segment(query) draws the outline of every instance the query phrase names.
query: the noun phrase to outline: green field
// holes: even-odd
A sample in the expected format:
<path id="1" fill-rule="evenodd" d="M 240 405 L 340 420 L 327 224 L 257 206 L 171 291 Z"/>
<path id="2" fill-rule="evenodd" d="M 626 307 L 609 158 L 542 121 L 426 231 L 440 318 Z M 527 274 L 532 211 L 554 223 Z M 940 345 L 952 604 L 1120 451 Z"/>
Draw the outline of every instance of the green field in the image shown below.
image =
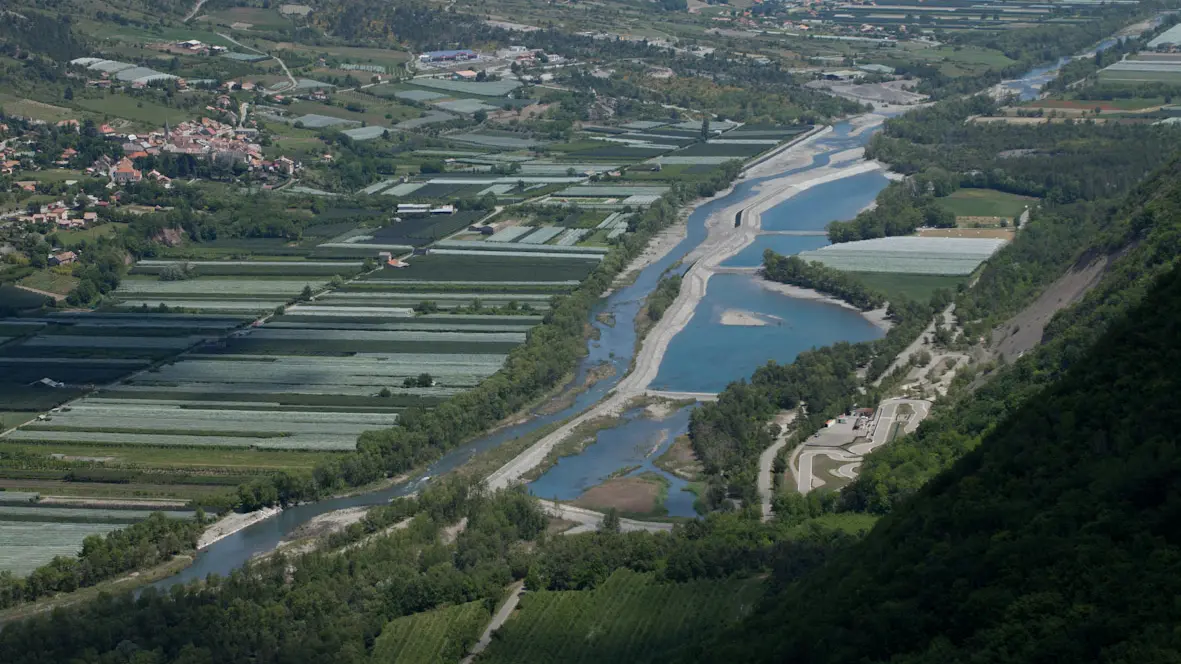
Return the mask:
<path id="1" fill-rule="evenodd" d="M 71 247 L 83 241 L 92 242 L 100 237 L 106 237 L 114 234 L 119 230 L 125 228 L 128 224 L 115 222 L 92 227 L 82 230 L 58 231 L 56 235 L 60 243 L 66 247 Z"/>
<path id="2" fill-rule="evenodd" d="M 374 643 L 372 662 L 376 664 L 386 663 L 409 664 L 431 664 L 438 662 L 458 661 L 477 640 L 490 617 L 489 611 L 483 602 L 479 601 L 402 617 L 388 623 Z"/>
<path id="3" fill-rule="evenodd" d="M 79 112 L 73 109 L 52 105 L 7 94 L 0 94 L 0 108 L 6 114 L 26 117 L 47 122 L 55 122 L 68 119 L 79 119 Z"/>
<path id="4" fill-rule="evenodd" d="M 77 286 L 79 280 L 71 275 L 68 269 L 57 272 L 55 268 L 47 268 L 33 273 L 19 282 L 21 286 L 54 293 L 61 295 L 66 295 Z"/>
<path id="5" fill-rule="evenodd" d="M 531 592 L 523 596 L 518 613 L 506 622 L 480 660 L 484 664 L 531 662 L 596 663 L 662 660 L 675 650 L 692 643 L 703 633 L 721 628 L 752 611 L 763 592 L 763 580 L 753 579 L 742 582 L 709 580 L 684 583 L 660 583 L 654 576 L 620 569 L 596 589 L 591 591 Z"/>
<path id="6" fill-rule="evenodd" d="M 286 28 L 292 26 L 292 21 L 279 13 L 277 9 L 268 9 L 252 7 L 235 7 L 227 9 L 211 12 L 201 18 L 201 22 L 210 21 L 230 25 L 237 23 L 245 23 L 257 28 Z"/>
<path id="7" fill-rule="evenodd" d="M 885 294 L 888 299 L 895 299 L 900 296 L 917 301 L 928 301 L 935 291 L 941 288 L 956 292 L 958 286 L 966 281 L 966 276 L 925 275 L 917 274 L 857 272 L 848 272 L 868 286 Z"/>
<path id="8" fill-rule="evenodd" d="M 1039 199 L 1032 197 L 1016 195 L 990 189 L 960 189 L 950 195 L 938 200 L 942 207 L 950 211 L 958 217 L 965 216 L 1016 218 L 1027 207 L 1034 205 Z"/>
<path id="9" fill-rule="evenodd" d="M 109 94 L 100 98 L 75 98 L 74 104 L 90 111 L 106 116 L 117 117 L 161 127 L 165 122 L 177 123 L 189 119 L 193 116 L 192 112 L 161 105 L 148 100 L 119 94 Z"/>
<path id="10" fill-rule="evenodd" d="M 23 423 L 35 417 L 37 412 L 23 411 L 0 411 L 0 431 L 6 430 Z"/>
<path id="11" fill-rule="evenodd" d="M 302 451 L 231 449 L 200 449 L 177 447 L 94 445 L 67 442 L 31 445 L 14 442 L 0 441 L 0 453 L 16 453 L 20 452 L 43 455 L 53 453 L 79 457 L 113 457 L 110 465 L 132 464 L 138 467 L 155 468 L 219 468 L 232 469 L 245 473 L 263 472 L 284 469 L 309 469 L 333 457 L 332 453 L 312 451 Z M 25 413 L 11 415 L 12 419 L 28 418 Z"/>

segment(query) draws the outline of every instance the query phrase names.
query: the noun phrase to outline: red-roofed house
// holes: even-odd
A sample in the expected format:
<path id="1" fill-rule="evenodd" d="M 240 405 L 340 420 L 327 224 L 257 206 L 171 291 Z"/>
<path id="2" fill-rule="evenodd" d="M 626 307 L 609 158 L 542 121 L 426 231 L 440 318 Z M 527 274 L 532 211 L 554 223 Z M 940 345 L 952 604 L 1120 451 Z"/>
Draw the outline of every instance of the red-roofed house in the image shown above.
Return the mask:
<path id="1" fill-rule="evenodd" d="M 142 180 L 142 172 L 135 168 L 130 159 L 125 157 L 115 165 L 110 174 L 112 181 L 119 184 L 134 183 Z"/>
<path id="2" fill-rule="evenodd" d="M 65 251 L 56 254 L 52 254 L 49 258 L 49 263 L 54 266 L 59 265 L 66 265 L 74 263 L 77 261 L 77 255 L 72 251 Z"/>

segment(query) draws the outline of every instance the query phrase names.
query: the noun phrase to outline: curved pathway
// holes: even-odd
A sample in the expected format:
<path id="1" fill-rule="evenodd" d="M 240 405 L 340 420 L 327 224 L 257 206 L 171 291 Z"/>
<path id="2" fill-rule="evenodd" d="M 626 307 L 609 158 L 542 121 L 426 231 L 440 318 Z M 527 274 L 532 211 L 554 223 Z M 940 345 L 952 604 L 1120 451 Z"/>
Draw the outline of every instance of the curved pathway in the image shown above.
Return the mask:
<path id="1" fill-rule="evenodd" d="M 824 483 L 824 479 L 815 476 L 812 466 L 815 456 L 824 456 L 844 464 L 834 471 L 837 476 L 855 480 L 865 456 L 887 443 L 898 419 L 897 409 L 904 404 L 913 409 L 900 434 L 912 434 L 930 413 L 931 401 L 916 399 L 893 398 L 882 401 L 871 424 L 872 432 L 868 440 L 850 445 L 846 448 L 836 447 L 821 448 L 802 445 L 793 455 L 793 461 L 789 463 L 798 492 L 805 494 Z"/>
<path id="2" fill-rule="evenodd" d="M 264 87 L 264 94 L 274 94 L 296 88 L 297 84 L 296 80 L 284 62 L 278 57 L 264 51 L 248 46 L 225 34 L 218 32 L 217 35 L 239 47 L 259 54 L 268 56 L 272 58 L 279 64 L 289 81 L 288 87 L 276 90 L 266 90 Z"/>
<path id="3" fill-rule="evenodd" d="M 190 11 L 182 20 L 182 22 L 186 23 L 195 17 L 207 0 L 198 0 Z"/>
<path id="4" fill-rule="evenodd" d="M 775 442 L 760 455 L 759 464 L 759 474 L 757 480 L 757 486 L 762 508 L 762 521 L 769 521 L 773 515 L 772 508 L 772 501 L 774 489 L 773 471 L 774 461 L 780 451 L 786 444 L 788 439 L 789 425 L 793 423 L 799 412 L 794 410 L 781 413 L 774 421 L 781 427 Z"/>

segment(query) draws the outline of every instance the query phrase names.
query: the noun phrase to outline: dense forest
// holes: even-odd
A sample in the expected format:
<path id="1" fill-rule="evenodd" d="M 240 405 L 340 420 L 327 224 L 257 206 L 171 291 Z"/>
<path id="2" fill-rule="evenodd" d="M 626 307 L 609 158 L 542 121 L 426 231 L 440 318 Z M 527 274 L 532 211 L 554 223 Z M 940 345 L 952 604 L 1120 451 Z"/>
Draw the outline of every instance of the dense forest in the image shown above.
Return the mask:
<path id="1" fill-rule="evenodd" d="M 1181 457 L 1174 442 L 1181 384 L 1174 368 L 1181 358 L 1176 330 L 1181 303 L 1181 271 L 1173 268 L 1152 287 L 1150 278 L 1138 285 L 1144 297 L 1140 306 L 1130 306 L 1090 348 L 1074 343 L 1074 359 L 1059 377 L 990 422 L 979 446 L 894 509 L 866 538 L 802 581 L 768 597 L 740 631 L 722 635 L 690 661 L 747 662 L 1099 662 L 1175 661 L 1181 646 L 1175 627 L 1181 619 L 1181 543 L 1176 526 L 1181 485 Z"/>

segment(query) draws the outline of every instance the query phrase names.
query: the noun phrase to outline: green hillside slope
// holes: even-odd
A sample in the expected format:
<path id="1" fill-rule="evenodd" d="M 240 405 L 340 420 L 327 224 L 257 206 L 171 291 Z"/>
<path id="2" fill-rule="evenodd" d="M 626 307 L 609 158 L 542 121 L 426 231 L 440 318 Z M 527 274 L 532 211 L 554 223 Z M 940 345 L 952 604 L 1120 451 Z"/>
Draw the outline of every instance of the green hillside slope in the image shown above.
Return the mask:
<path id="1" fill-rule="evenodd" d="M 1120 206 L 1089 231 L 1094 233 L 1080 263 L 1109 254 L 1113 259 L 1101 282 L 1076 305 L 1063 310 L 1047 325 L 1041 345 L 998 373 L 980 388 L 946 407 L 941 406 L 915 433 L 875 452 L 865 460 L 859 478 L 842 492 L 842 510 L 885 513 L 978 444 L 1001 421 L 1077 363 L 1081 354 L 1094 345 L 1112 322 L 1117 321 L 1142 302 L 1155 280 L 1181 263 L 1181 162 L 1173 161 L 1136 188 Z M 1009 254 L 1002 265 L 990 266 L 991 272 L 1028 271 L 1031 256 Z M 977 288 L 984 285 L 991 273 L 987 273 Z M 1002 285 L 1006 282 L 998 276 L 992 281 Z"/>
<path id="2" fill-rule="evenodd" d="M 726 634 L 697 659 L 713 661 L 840 662 L 1120 662 L 1177 661 L 1181 650 L 1181 603 L 1181 452 L 1177 444 L 1176 422 L 1181 421 L 1181 374 L 1181 269 L 1172 269 L 1086 353 L 1078 348 L 1060 379 L 995 425 L 979 446 L 882 519 L 867 539 L 837 556 L 831 563 L 766 601 L 739 633 Z"/>

